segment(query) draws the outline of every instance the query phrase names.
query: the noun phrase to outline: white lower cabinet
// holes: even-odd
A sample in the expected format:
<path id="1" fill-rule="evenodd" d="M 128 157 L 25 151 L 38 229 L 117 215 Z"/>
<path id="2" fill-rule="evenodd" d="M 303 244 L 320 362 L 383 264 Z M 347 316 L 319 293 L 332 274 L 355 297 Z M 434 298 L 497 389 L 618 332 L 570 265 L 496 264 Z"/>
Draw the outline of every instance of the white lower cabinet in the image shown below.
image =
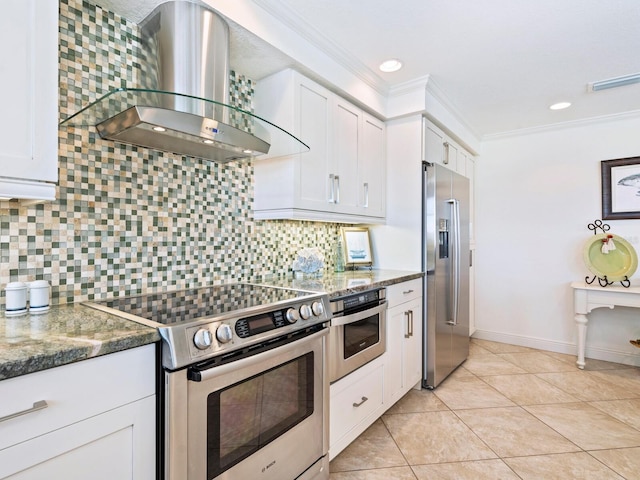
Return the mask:
<path id="1" fill-rule="evenodd" d="M 386 333 L 386 352 L 375 359 L 334 383 L 330 387 L 330 459 L 334 458 L 414 386 L 420 388 L 422 373 L 422 279 L 416 279 L 387 287 L 387 297 L 388 303 Z"/>
<path id="2" fill-rule="evenodd" d="M 391 406 L 401 398 L 413 387 L 421 388 L 420 383 L 422 375 L 422 278 L 394 285 L 387 288 L 387 297 L 389 305 L 387 316 L 387 347 L 385 365 L 385 377 L 388 381 L 385 385 L 385 403 Z"/>
<path id="3" fill-rule="evenodd" d="M 385 411 L 384 396 L 384 356 L 380 356 L 348 375 L 337 381 L 330 386 L 330 459 L 334 458 L 373 423 Z"/>
<path id="4" fill-rule="evenodd" d="M 0 479 L 23 480 L 49 479 L 155 480 L 156 449 L 155 345 L 149 345 L 6 380 L 0 382 L 0 474 Z M 32 405 L 42 405 L 43 400 L 47 407 L 30 411 Z M 22 415 L 12 416 L 25 411 Z"/>

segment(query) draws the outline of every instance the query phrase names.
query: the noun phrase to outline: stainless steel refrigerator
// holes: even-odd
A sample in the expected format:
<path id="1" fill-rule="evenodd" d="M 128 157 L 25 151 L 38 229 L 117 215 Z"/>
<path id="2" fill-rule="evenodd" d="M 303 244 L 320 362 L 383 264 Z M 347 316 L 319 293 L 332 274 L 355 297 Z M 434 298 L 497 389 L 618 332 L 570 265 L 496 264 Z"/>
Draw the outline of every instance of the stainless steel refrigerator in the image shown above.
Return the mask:
<path id="1" fill-rule="evenodd" d="M 469 269 L 470 261 L 469 238 L 469 183 L 468 179 L 437 164 L 423 162 L 423 178 L 422 259 L 425 276 L 423 298 L 424 335 L 423 340 L 423 387 L 434 388 L 439 384 L 468 357 L 469 347 Z"/>

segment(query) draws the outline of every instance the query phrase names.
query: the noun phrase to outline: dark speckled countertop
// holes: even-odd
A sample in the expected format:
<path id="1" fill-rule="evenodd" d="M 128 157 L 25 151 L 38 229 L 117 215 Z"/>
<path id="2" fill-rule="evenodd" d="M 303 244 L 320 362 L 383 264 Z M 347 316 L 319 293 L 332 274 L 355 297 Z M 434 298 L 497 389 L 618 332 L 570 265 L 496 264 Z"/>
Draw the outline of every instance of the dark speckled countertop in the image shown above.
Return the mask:
<path id="1" fill-rule="evenodd" d="M 355 293 L 376 287 L 383 287 L 423 277 L 423 272 L 384 270 L 377 270 L 363 270 L 347 271 L 339 273 L 325 272 L 319 276 L 308 274 L 300 276 L 287 276 L 286 278 L 262 279 L 262 284 L 328 293 L 331 299 L 349 294 Z"/>
<path id="2" fill-rule="evenodd" d="M 17 317 L 6 317 L 0 313 L 0 380 L 6 379 L 86 359 L 145 345 L 159 341 L 160 337 L 155 329 L 77 304 L 65 306 L 53 307 L 47 313 L 35 315 L 28 314 Z"/>
<path id="3" fill-rule="evenodd" d="M 14 377 L 160 341 L 160 336 L 153 328 L 78 304 L 53 307 L 48 313 L 7 318 L 0 314 L 0 380 Z M 382 287 L 422 277 L 422 272 L 383 270 L 358 270 L 339 273 L 325 272 L 320 276 L 311 275 L 270 278 L 262 278 L 254 283 L 321 292 L 326 292 L 333 298 L 377 287 Z"/>

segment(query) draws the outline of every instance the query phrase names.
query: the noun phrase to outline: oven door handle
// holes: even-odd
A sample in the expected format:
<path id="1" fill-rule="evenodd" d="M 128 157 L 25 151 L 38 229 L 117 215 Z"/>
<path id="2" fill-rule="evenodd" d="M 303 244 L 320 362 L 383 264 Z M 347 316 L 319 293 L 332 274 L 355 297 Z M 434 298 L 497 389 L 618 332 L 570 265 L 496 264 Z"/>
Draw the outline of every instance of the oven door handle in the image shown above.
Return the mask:
<path id="1" fill-rule="evenodd" d="M 249 366 L 266 362 L 270 359 L 283 355 L 282 347 L 279 347 L 259 353 L 255 355 L 247 357 L 225 364 L 210 367 L 202 370 L 198 370 L 199 376 L 199 380 L 194 380 L 190 379 L 190 381 L 203 382 L 226 374 L 234 371 L 238 371 Z M 303 338 L 293 341 L 287 345 L 299 347 L 317 340 L 329 334 L 329 328 L 325 328 L 320 331 Z"/>
<path id="2" fill-rule="evenodd" d="M 332 318 L 331 322 L 331 326 L 341 326 L 356 322 L 367 318 L 374 315 L 379 314 L 386 310 L 387 306 L 387 301 L 383 300 L 378 306 L 372 308 L 368 308 L 362 311 L 357 312 L 340 317 L 336 317 Z"/>

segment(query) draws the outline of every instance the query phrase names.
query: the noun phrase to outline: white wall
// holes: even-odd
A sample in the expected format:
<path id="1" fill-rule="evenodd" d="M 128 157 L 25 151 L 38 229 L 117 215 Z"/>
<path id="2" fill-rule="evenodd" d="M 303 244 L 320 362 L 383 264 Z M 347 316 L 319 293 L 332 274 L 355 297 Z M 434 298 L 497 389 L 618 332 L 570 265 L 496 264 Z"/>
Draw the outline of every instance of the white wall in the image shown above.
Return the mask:
<path id="1" fill-rule="evenodd" d="M 586 225 L 601 217 L 600 161 L 610 159 L 640 156 L 640 118 L 629 117 L 483 141 L 480 159 L 476 163 L 476 332 L 474 336 L 575 354 L 576 334 L 573 316 L 571 282 L 583 280 L 589 273 L 582 259 L 583 244 L 593 235 Z M 628 340 L 640 338 L 640 309 L 598 309 L 591 313 L 587 341 L 587 357 L 640 365 L 640 353 Z M 640 220 L 608 221 L 612 233 L 622 235 L 639 250 Z M 632 286 L 640 286 L 640 271 L 632 279 Z"/>

